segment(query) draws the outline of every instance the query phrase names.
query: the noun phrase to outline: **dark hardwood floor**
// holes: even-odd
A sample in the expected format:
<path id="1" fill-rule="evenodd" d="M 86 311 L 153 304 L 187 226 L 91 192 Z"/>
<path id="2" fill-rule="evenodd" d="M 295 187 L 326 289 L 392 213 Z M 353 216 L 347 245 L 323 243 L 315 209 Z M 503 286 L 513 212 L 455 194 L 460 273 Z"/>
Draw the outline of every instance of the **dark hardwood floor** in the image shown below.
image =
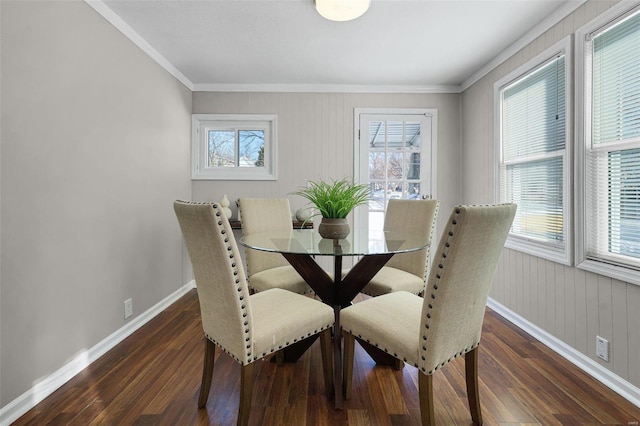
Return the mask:
<path id="1" fill-rule="evenodd" d="M 240 367 L 223 352 L 216 361 L 212 389 L 206 409 L 198 410 L 197 403 L 202 368 L 203 340 L 196 290 L 193 290 L 20 418 L 14 425 L 235 425 L 238 406 Z M 485 424 L 516 425 L 639 425 L 640 410 L 493 312 L 487 311 L 479 362 L 481 402 Z M 343 410 L 335 410 L 325 396 L 318 340 L 298 362 L 278 367 L 274 362 L 262 361 L 257 362 L 250 425 L 419 425 L 419 411 L 416 368 L 407 366 L 400 371 L 387 367 L 377 367 L 357 344 L 352 399 L 345 402 Z M 464 362 L 461 357 L 434 375 L 435 412 L 438 423 L 444 425 L 471 425 L 464 384 Z"/>

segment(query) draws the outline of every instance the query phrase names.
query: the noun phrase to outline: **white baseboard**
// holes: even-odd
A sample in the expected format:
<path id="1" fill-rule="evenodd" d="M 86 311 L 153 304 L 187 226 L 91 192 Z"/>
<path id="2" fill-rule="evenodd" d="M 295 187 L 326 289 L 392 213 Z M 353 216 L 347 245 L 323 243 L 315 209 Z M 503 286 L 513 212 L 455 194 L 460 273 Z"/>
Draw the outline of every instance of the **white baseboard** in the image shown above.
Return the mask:
<path id="1" fill-rule="evenodd" d="M 531 335 L 545 345 L 618 394 L 636 406 L 640 408 L 640 389 L 604 367 L 569 345 L 522 317 L 489 297 L 487 306 L 518 327 Z"/>
<path id="2" fill-rule="evenodd" d="M 40 381 L 32 388 L 4 407 L 0 408 L 0 425 L 5 426 L 16 420 L 92 363 L 125 339 L 189 291 L 195 287 L 195 281 L 191 281 L 115 332 L 93 347 L 79 354 L 71 361 L 49 376 Z M 537 326 L 490 298 L 487 303 L 489 307 L 502 316 L 608 387 L 636 406 L 640 407 L 640 389 L 612 372 Z"/>
<path id="3" fill-rule="evenodd" d="M 191 281 L 116 331 L 93 347 L 77 355 L 69 362 L 54 373 L 42 379 L 32 388 L 5 406 L 0 409 L 0 426 L 8 425 L 16 420 L 51 394 L 92 363 L 125 339 L 172 304 L 189 291 L 195 287 L 195 281 Z"/>

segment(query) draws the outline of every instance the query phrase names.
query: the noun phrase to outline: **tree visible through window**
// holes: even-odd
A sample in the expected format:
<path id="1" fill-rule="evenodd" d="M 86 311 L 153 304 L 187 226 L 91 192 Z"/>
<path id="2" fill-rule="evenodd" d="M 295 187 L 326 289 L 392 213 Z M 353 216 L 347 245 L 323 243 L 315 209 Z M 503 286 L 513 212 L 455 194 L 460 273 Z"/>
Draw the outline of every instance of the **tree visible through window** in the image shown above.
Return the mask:
<path id="1" fill-rule="evenodd" d="M 197 114 L 193 115 L 193 143 L 192 178 L 197 179 L 272 180 L 276 179 L 276 171 L 275 116 Z"/>
<path id="2" fill-rule="evenodd" d="M 208 130 L 208 167 L 264 167 L 264 150 L 265 132 L 262 130 L 239 130 L 235 131 L 221 130 Z"/>

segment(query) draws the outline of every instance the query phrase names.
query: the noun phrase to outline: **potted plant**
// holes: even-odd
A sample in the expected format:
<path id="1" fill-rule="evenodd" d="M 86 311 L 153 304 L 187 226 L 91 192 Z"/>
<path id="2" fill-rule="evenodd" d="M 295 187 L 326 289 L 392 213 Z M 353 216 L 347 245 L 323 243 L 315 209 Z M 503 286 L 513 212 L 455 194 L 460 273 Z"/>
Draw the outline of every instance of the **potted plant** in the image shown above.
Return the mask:
<path id="1" fill-rule="evenodd" d="M 323 238 L 334 239 L 341 239 L 346 237 L 350 233 L 349 225 L 346 218 L 351 211 L 357 206 L 367 204 L 370 198 L 371 192 L 369 187 L 364 184 L 356 184 L 346 179 L 341 180 L 321 181 L 316 182 L 310 181 L 307 187 L 294 192 L 293 194 L 301 196 L 307 199 L 318 211 L 317 215 L 322 215 L 322 220 L 317 230 Z"/>

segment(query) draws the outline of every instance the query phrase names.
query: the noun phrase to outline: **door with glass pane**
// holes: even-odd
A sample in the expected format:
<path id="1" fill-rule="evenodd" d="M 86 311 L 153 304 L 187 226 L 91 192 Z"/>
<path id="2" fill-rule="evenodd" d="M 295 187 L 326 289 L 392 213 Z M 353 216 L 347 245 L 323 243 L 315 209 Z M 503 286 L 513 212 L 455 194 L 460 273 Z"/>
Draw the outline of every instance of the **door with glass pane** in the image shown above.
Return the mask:
<path id="1" fill-rule="evenodd" d="M 359 113 L 359 139 L 356 159 L 357 181 L 370 185 L 372 195 L 368 211 L 361 208 L 355 218 L 356 228 L 383 229 L 384 215 L 390 199 L 423 199 L 435 197 L 435 154 L 435 111 L 425 111 L 419 113 L 397 114 L 377 114 Z"/>

